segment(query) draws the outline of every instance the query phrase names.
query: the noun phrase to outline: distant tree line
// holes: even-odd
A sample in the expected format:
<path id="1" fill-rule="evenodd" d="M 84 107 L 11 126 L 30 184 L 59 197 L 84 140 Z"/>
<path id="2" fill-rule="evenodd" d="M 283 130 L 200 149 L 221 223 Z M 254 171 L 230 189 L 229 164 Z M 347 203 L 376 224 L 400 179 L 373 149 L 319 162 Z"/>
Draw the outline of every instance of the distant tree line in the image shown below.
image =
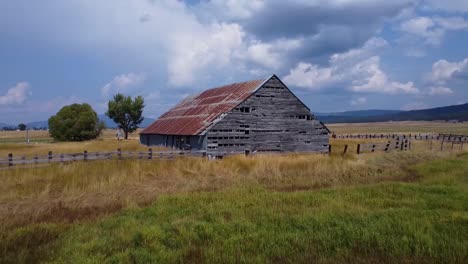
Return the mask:
<path id="1" fill-rule="evenodd" d="M 0 130 L 3 131 L 17 131 L 17 130 L 21 131 L 25 131 L 26 129 L 31 130 L 47 130 L 47 127 L 27 127 L 27 125 L 22 123 L 15 126 L 3 126 Z"/>

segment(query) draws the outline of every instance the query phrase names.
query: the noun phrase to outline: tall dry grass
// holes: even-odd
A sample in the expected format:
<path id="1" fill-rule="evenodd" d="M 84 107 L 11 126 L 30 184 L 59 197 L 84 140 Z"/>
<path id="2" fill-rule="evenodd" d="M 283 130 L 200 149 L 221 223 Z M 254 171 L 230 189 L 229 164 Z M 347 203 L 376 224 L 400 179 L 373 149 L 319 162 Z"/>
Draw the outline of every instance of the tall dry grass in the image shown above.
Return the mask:
<path id="1" fill-rule="evenodd" d="M 8 169 L 0 171 L 2 182 L 0 186 L 0 226 L 5 228 L 43 222 L 69 222 L 85 218 L 90 218 L 117 211 L 125 207 L 146 205 L 156 200 L 161 194 L 180 193 L 198 191 L 213 191 L 232 187 L 251 186 L 259 185 L 276 191 L 290 191 L 373 183 L 390 180 L 411 180 L 415 176 L 406 168 L 416 163 L 450 155 L 451 152 L 429 151 L 421 149 L 409 152 L 377 153 L 357 156 L 351 152 L 344 157 L 338 152 L 331 155 L 264 155 L 251 157 L 235 156 L 216 161 L 197 158 L 178 158 L 174 160 L 124 160 L 81 162 L 66 164 L 54 164 L 45 167 Z"/>

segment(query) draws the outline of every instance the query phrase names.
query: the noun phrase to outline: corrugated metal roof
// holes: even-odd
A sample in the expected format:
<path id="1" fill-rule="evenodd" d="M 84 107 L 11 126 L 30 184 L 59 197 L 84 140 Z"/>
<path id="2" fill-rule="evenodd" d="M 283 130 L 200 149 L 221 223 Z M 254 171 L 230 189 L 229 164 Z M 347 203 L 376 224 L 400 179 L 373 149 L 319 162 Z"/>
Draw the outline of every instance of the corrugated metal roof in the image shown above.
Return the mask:
<path id="1" fill-rule="evenodd" d="M 168 111 L 162 115 L 152 124 L 141 132 L 141 134 L 154 134 L 177 135 L 197 135 L 204 131 L 216 118 L 222 114 L 230 111 L 236 106 L 249 97 L 263 82 L 263 80 L 255 80 L 246 82 L 232 84 L 207 90 L 197 95 L 185 99 Z"/>

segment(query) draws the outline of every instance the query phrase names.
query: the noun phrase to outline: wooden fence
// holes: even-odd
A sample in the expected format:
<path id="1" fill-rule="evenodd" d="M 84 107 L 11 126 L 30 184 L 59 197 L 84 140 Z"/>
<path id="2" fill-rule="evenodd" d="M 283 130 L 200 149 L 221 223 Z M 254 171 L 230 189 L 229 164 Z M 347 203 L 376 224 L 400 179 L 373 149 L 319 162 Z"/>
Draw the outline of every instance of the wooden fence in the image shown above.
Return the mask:
<path id="1" fill-rule="evenodd" d="M 358 144 L 357 147 L 357 154 L 368 153 L 370 153 L 380 151 L 386 152 L 397 151 L 406 151 L 411 149 L 411 141 L 408 139 L 400 139 L 402 140 L 397 140 L 389 141 L 385 143 L 379 142 L 381 143 L 368 143 Z"/>
<path id="2" fill-rule="evenodd" d="M 117 151 L 103 152 L 92 152 L 84 151 L 80 153 L 55 154 L 50 150 L 47 155 L 23 156 L 14 156 L 11 152 L 6 159 L 0 158 L 0 167 L 11 167 L 17 165 L 25 165 L 32 164 L 34 165 L 52 163 L 62 163 L 76 161 L 111 160 L 112 159 L 171 159 L 182 156 L 205 157 L 212 159 L 221 158 L 226 155 L 233 154 L 241 154 L 239 153 L 210 153 L 209 155 L 204 151 L 160 151 L 154 152 L 150 147 L 147 151 L 123 151 L 117 148 Z M 468 141 L 468 137 L 463 135 L 441 134 L 436 135 L 424 134 L 411 134 L 407 135 L 401 134 L 351 134 L 347 135 L 333 135 L 332 138 L 347 139 L 391 139 L 387 142 L 365 143 L 357 144 L 357 154 L 377 152 L 380 151 L 386 152 L 395 151 L 406 151 L 411 149 L 411 140 L 441 140 L 441 150 L 444 150 L 444 144 L 451 144 L 453 150 L 455 144 L 460 144 L 462 150 L 464 143 Z M 342 154 L 345 155 L 348 151 L 348 145 L 345 145 Z M 329 145 L 329 153 L 332 153 L 331 145 Z M 244 154 L 248 156 L 249 152 Z"/>
<path id="3" fill-rule="evenodd" d="M 33 164 L 33 165 L 49 163 L 62 163 L 76 161 L 110 160 L 113 159 L 171 159 L 182 156 L 206 156 L 206 152 L 202 151 L 192 151 L 188 152 L 184 151 L 162 151 L 154 152 L 150 147 L 147 151 L 122 151 L 121 149 L 117 149 L 117 151 L 105 152 L 90 152 L 86 151 L 79 153 L 55 154 L 50 150 L 47 155 L 23 156 L 14 156 L 11 152 L 6 159 L 0 159 L 0 167 L 5 166 L 11 167 L 17 165 L 24 165 Z"/>
<path id="4" fill-rule="evenodd" d="M 400 139 L 423 140 L 435 140 L 447 142 L 468 142 L 468 136 L 464 135 L 444 134 L 333 134 L 331 138 L 342 139 L 396 139 L 394 140 Z"/>

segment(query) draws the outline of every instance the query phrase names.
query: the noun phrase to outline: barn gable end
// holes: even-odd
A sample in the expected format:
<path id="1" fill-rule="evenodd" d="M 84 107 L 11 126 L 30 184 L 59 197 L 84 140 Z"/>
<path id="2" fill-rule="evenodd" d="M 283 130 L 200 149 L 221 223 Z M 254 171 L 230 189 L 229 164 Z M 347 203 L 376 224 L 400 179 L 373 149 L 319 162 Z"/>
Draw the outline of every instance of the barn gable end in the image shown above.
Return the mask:
<path id="1" fill-rule="evenodd" d="M 247 98 L 206 130 L 206 151 L 211 152 L 242 152 L 247 151 L 256 152 L 328 152 L 328 137 L 329 130 L 311 114 L 309 108 L 302 103 L 276 76 L 272 76 Z"/>
<path id="2" fill-rule="evenodd" d="M 184 148 L 187 144 L 194 150 L 205 150 L 209 153 L 252 152 L 328 152 L 328 136 L 329 130 L 310 113 L 310 109 L 295 96 L 277 76 L 273 76 L 267 79 L 233 84 L 207 90 L 195 96 L 185 99 L 165 113 L 150 126 L 140 133 L 140 140 L 142 144 L 151 145 L 158 145 L 175 148 Z"/>

